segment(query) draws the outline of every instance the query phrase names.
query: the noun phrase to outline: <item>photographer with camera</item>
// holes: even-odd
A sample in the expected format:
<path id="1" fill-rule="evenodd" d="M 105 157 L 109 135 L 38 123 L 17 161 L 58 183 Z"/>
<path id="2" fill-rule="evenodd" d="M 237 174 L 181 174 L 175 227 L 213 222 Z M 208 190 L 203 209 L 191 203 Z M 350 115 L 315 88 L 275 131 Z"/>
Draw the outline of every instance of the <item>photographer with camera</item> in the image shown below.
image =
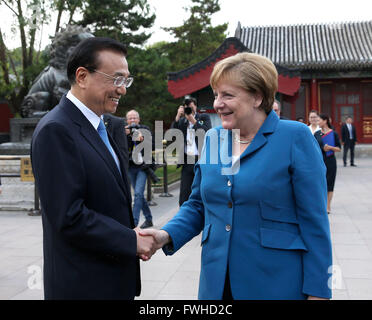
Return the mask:
<path id="1" fill-rule="evenodd" d="M 147 130 L 151 134 L 150 128 L 144 125 L 140 125 L 140 118 L 139 113 L 135 110 L 131 110 L 126 115 L 127 125 L 125 128 L 128 142 L 129 158 L 129 175 L 132 186 L 134 190 L 134 199 L 133 212 L 134 222 L 136 226 L 139 224 L 140 212 L 142 210 L 146 220 L 139 228 L 147 228 L 153 226 L 151 211 L 144 196 L 146 181 L 148 174 L 152 181 L 159 181 L 154 172 L 155 168 L 153 164 L 146 164 L 144 160 L 144 151 L 142 148 L 141 152 L 134 152 L 136 147 L 137 146 L 144 141 L 144 130 Z M 153 148 L 153 141 L 148 141 L 151 151 Z"/>
<path id="2" fill-rule="evenodd" d="M 194 165 L 198 160 L 199 153 L 198 150 L 199 143 L 201 144 L 204 142 L 199 140 L 195 133 L 199 128 L 207 132 L 211 127 L 211 121 L 208 114 L 201 114 L 197 113 L 197 102 L 195 98 L 191 97 L 185 97 L 184 104 L 179 107 L 177 113 L 175 120 L 172 124 L 171 127 L 182 131 L 184 138 L 184 159 L 182 166 L 181 179 L 179 202 L 179 207 L 186 201 L 187 201 L 191 193 L 191 188 L 194 177 Z M 177 167 L 181 166 L 179 163 Z"/>

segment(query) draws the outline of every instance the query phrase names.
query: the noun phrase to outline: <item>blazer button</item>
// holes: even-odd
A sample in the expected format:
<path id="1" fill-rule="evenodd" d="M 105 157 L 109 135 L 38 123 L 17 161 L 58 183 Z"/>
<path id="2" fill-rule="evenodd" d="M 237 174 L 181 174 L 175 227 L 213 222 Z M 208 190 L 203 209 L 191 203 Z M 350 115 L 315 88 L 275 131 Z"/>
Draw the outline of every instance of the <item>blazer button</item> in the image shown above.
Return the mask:
<path id="1" fill-rule="evenodd" d="M 230 180 L 228 180 L 227 185 L 227 186 L 231 187 L 232 184 Z"/>
<path id="2" fill-rule="evenodd" d="M 232 227 L 230 227 L 232 226 L 228 224 L 227 226 L 226 224 L 225 230 L 228 232 L 230 232 Z"/>
<path id="3" fill-rule="evenodd" d="M 232 208 L 233 206 L 232 202 L 230 200 L 228 203 L 228 208 Z"/>

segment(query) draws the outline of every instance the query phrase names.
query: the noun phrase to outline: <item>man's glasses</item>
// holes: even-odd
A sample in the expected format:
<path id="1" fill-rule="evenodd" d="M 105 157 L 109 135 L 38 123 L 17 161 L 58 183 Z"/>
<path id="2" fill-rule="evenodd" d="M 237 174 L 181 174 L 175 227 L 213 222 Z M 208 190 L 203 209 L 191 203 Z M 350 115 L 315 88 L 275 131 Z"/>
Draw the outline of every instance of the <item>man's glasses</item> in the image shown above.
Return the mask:
<path id="1" fill-rule="evenodd" d="M 120 76 L 114 77 L 107 74 L 103 72 L 96 70 L 94 70 L 92 71 L 103 75 L 114 80 L 113 83 L 116 87 L 120 87 L 124 85 L 125 88 L 129 88 L 132 85 L 134 78 L 132 77 L 125 78 L 124 76 Z"/>

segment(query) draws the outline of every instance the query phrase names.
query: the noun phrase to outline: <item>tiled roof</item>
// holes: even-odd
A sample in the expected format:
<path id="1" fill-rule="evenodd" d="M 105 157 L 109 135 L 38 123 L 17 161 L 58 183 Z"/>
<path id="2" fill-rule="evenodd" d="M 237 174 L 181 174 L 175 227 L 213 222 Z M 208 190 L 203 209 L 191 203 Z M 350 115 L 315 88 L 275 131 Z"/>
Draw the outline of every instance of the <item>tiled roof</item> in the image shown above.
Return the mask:
<path id="1" fill-rule="evenodd" d="M 348 22 L 329 24 L 297 25 L 272 26 L 242 27 L 239 22 L 235 35 L 250 51 L 266 56 L 271 59 L 275 64 L 289 68 L 294 68 L 302 70 L 321 69 L 335 69 L 339 70 L 352 69 L 364 69 L 372 66 L 372 21 L 364 22 Z"/>
<path id="2" fill-rule="evenodd" d="M 209 56 L 203 60 L 183 70 L 168 73 L 168 91 L 176 98 L 192 93 L 208 86 L 210 81 L 210 76 L 213 70 L 215 63 L 223 59 L 241 52 L 250 51 L 235 37 L 228 38 Z M 278 83 L 278 91 L 288 95 L 294 95 L 299 88 L 301 80 L 299 79 L 300 73 L 296 70 L 290 70 L 282 66 L 276 65 L 277 70 L 279 74 Z"/>

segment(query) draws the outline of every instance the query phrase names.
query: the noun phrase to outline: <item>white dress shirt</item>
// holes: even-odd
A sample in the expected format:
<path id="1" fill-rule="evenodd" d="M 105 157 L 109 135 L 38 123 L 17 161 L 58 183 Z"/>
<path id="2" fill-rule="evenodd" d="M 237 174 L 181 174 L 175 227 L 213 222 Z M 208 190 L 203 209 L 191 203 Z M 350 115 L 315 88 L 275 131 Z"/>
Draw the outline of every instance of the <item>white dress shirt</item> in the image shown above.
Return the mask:
<path id="1" fill-rule="evenodd" d="M 320 128 L 318 124 L 314 131 L 313 132 L 312 125 L 310 125 L 308 126 L 313 135 L 316 134 L 314 133 L 318 131 L 322 129 Z"/>
<path id="2" fill-rule="evenodd" d="M 350 139 L 353 139 L 352 129 L 352 125 L 348 123 L 347 122 L 347 126 L 349 131 L 349 135 Z"/>
<path id="3" fill-rule="evenodd" d="M 187 134 L 186 141 L 185 151 L 187 155 L 196 156 L 198 156 L 198 149 L 196 144 L 195 137 L 196 133 L 194 129 L 191 128 L 193 128 L 193 124 L 190 122 L 188 122 Z"/>
<path id="4" fill-rule="evenodd" d="M 96 131 L 97 131 L 101 118 L 103 121 L 103 116 L 100 117 L 96 114 L 77 98 L 72 94 L 70 89 L 67 94 L 66 96 L 83 114 L 92 125 Z M 120 165 L 119 160 L 113 148 L 112 147 L 114 159 L 118 167 L 120 169 Z"/>

